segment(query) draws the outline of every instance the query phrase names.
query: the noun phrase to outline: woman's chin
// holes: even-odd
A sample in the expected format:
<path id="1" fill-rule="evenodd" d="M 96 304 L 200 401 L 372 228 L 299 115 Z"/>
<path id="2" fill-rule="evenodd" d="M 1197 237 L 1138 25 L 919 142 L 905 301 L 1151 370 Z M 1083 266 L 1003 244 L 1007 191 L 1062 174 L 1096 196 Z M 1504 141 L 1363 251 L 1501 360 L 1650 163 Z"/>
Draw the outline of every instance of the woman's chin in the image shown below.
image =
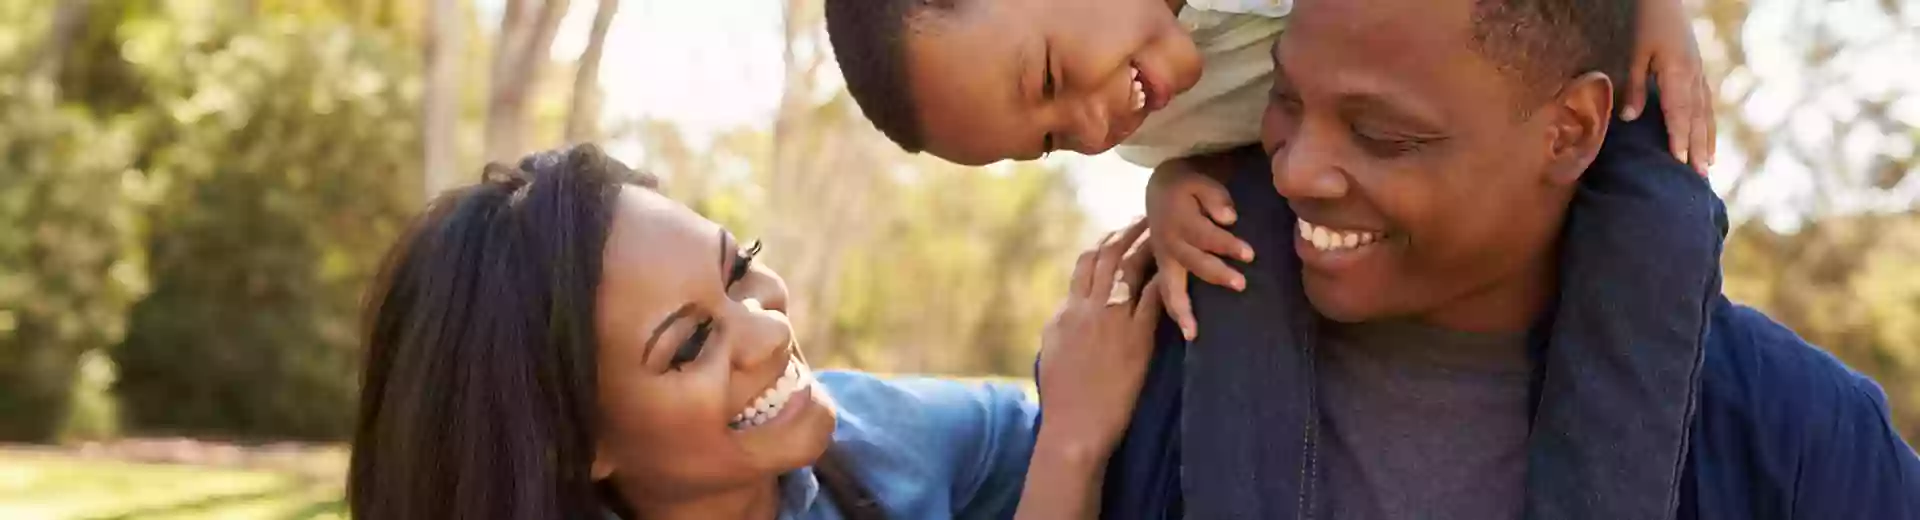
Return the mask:
<path id="1" fill-rule="evenodd" d="M 835 425 L 835 411 L 830 398 L 816 386 L 797 393 L 793 398 L 806 400 L 794 404 L 773 420 L 759 426 L 735 432 L 748 451 L 764 462 L 765 466 L 781 474 L 813 465 L 830 445 Z"/>

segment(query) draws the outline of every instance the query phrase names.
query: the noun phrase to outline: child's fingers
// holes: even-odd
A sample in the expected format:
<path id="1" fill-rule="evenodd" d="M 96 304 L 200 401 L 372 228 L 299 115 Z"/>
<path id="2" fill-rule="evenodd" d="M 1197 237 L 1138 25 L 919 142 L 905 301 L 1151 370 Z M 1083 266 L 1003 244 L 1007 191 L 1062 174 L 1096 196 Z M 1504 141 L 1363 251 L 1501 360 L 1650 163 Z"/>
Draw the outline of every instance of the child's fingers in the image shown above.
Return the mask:
<path id="1" fill-rule="evenodd" d="M 1646 51 L 1640 51 L 1636 55 L 1630 67 L 1630 79 L 1625 85 L 1626 90 L 1625 105 L 1619 114 L 1623 121 L 1635 121 L 1643 111 L 1648 89 L 1648 71 L 1652 66 L 1651 53 Z"/>
<path id="2" fill-rule="evenodd" d="M 1156 278 L 1164 312 L 1173 319 L 1184 338 L 1190 341 L 1197 336 L 1197 321 L 1193 315 L 1190 298 L 1188 294 L 1188 274 L 1183 270 L 1177 273 L 1161 271 Z"/>
<path id="3" fill-rule="evenodd" d="M 1251 262 L 1254 258 L 1253 248 L 1226 229 L 1214 225 L 1210 222 L 1194 220 L 1184 223 L 1179 231 L 1186 238 L 1185 242 L 1208 253 L 1231 257 L 1243 262 Z"/>
<path id="4" fill-rule="evenodd" d="M 1172 258 L 1183 266 L 1194 275 L 1209 283 L 1230 288 L 1236 291 L 1244 290 L 1245 281 L 1241 274 L 1231 268 L 1218 257 L 1185 244 L 1177 244 L 1170 247 Z"/>
<path id="5" fill-rule="evenodd" d="M 1713 113 L 1713 93 L 1703 78 L 1696 87 L 1700 99 L 1693 128 L 1691 157 L 1696 168 L 1702 176 L 1706 175 L 1714 160 L 1714 144 L 1716 140 L 1717 123 Z"/>
<path id="6" fill-rule="evenodd" d="M 1224 187 L 1217 184 L 1207 184 L 1196 190 L 1194 197 L 1210 219 L 1219 225 L 1224 226 L 1232 225 L 1237 219 L 1230 194 Z"/>
<path id="7" fill-rule="evenodd" d="M 1159 263 L 1158 273 L 1153 281 L 1162 296 L 1162 301 L 1168 316 L 1172 318 L 1181 330 L 1184 338 L 1191 340 L 1195 337 L 1197 330 L 1197 323 L 1192 314 L 1190 300 L 1187 293 L 1188 272 L 1182 265 L 1163 258 Z"/>
<path id="8" fill-rule="evenodd" d="M 1671 152 L 1681 163 L 1690 163 L 1690 144 L 1693 137 L 1693 125 L 1700 96 L 1694 87 L 1691 75 L 1683 72 L 1677 67 L 1667 67 L 1657 76 L 1663 94 L 1661 99 L 1668 130 Z"/>

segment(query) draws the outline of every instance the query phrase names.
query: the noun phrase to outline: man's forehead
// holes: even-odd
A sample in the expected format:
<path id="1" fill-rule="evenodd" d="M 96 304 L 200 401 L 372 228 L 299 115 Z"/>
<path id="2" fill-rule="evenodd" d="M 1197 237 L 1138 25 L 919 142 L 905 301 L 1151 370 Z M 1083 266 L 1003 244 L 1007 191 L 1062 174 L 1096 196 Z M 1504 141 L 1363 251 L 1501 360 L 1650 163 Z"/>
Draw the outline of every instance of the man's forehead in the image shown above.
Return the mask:
<path id="1" fill-rule="evenodd" d="M 1288 30 L 1281 37 L 1298 36 L 1316 39 L 1331 38 L 1370 54 L 1378 53 L 1383 57 L 1402 56 L 1444 43 L 1466 43 L 1471 36 L 1471 19 L 1475 0 L 1299 0 L 1294 8 Z"/>
<path id="2" fill-rule="evenodd" d="M 1441 84 L 1469 78 L 1493 68 L 1472 50 L 1471 13 L 1473 0 L 1369 0 L 1365 1 L 1301 0 L 1294 11 L 1295 19 L 1272 50 L 1278 74 L 1296 84 L 1311 81 L 1341 92 L 1383 94 L 1416 90 L 1429 91 Z"/>

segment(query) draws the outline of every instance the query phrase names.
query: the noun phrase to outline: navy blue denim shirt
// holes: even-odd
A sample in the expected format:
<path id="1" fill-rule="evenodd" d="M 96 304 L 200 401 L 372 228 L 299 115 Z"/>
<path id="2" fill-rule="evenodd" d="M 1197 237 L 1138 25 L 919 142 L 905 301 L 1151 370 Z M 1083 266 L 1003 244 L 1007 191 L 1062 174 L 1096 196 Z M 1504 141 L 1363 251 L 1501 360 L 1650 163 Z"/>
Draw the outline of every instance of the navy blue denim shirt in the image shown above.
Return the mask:
<path id="1" fill-rule="evenodd" d="M 1702 178 L 1670 156 L 1658 101 L 1648 101 L 1649 112 L 1634 123 L 1616 123 L 1571 204 L 1562 237 L 1560 295 L 1531 335 L 1537 375 L 1525 502 L 1527 519 L 1920 519 L 1920 460 L 1893 427 L 1884 394 L 1877 385 L 1752 309 L 1732 304 L 1721 295 L 1719 259 L 1727 225 L 1724 207 Z M 1229 186 L 1240 217 L 1233 231 L 1256 248 L 1258 264 L 1235 264 L 1247 275 L 1247 290 L 1237 293 L 1194 280 L 1191 295 L 1202 333 L 1189 348 L 1169 321 L 1160 326 L 1159 345 L 1128 434 L 1109 462 L 1102 514 L 1108 519 L 1308 519 L 1324 517 L 1316 457 L 1319 438 L 1314 390 L 1317 317 L 1302 293 L 1299 258 L 1292 253 L 1294 215 L 1272 187 L 1266 157 L 1250 149 Z"/>

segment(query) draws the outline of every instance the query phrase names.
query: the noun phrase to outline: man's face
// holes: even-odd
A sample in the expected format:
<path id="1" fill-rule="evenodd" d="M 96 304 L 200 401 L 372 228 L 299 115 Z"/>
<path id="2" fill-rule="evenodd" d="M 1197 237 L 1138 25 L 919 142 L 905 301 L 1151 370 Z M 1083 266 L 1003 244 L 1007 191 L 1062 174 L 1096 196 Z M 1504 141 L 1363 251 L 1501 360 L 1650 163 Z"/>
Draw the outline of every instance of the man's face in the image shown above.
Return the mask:
<path id="1" fill-rule="evenodd" d="M 1497 309 L 1529 304 L 1514 291 L 1551 278 L 1549 255 L 1572 184 L 1548 173 L 1564 167 L 1556 154 L 1564 120 L 1549 100 L 1539 100 L 1543 110 L 1518 110 L 1529 97 L 1519 82 L 1475 51 L 1470 19 L 1473 0 L 1301 0 L 1275 52 L 1278 77 L 1263 121 L 1262 142 L 1270 156 L 1275 185 L 1301 219 L 1295 239 L 1308 298 L 1324 316 L 1344 323 L 1403 316 L 1458 330 L 1509 328 L 1483 316 Z"/>

